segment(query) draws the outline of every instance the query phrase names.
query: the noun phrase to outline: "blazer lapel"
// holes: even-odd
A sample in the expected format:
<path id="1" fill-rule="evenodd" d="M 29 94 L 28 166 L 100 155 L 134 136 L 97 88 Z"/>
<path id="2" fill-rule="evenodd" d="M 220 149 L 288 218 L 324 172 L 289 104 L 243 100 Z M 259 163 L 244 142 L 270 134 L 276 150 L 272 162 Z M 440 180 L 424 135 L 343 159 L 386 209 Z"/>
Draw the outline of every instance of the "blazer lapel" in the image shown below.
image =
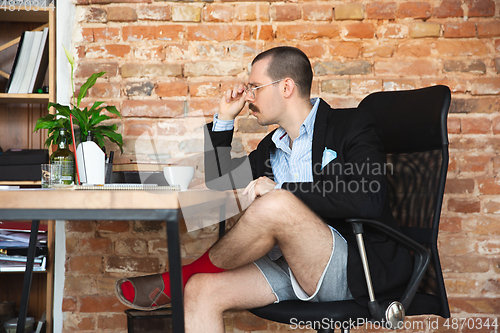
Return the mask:
<path id="1" fill-rule="evenodd" d="M 312 159 L 313 181 L 321 181 L 321 171 L 322 156 L 325 146 L 325 140 L 327 125 L 328 112 L 330 111 L 330 107 L 325 101 L 321 99 L 319 104 L 314 126 L 313 140 L 312 145 Z M 315 171 L 319 171 L 319 173 L 315 173 Z"/>

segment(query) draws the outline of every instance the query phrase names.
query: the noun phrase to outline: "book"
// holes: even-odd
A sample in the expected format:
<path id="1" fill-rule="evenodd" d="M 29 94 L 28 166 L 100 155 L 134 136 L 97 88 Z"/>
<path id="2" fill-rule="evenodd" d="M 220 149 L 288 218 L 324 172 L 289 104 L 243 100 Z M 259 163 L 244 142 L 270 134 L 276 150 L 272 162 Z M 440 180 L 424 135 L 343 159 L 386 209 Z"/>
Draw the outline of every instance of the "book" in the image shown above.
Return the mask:
<path id="1" fill-rule="evenodd" d="M 33 93 L 43 86 L 43 82 L 47 71 L 49 58 L 49 41 L 48 34 L 49 28 L 44 28 L 36 61 L 28 91 L 28 93 Z"/>
<path id="2" fill-rule="evenodd" d="M 33 40 L 31 44 L 31 47 L 26 66 L 25 73 L 22 78 L 18 93 L 25 94 L 30 92 L 29 89 L 32 77 L 36 64 L 39 53 L 40 48 L 40 44 L 42 40 L 43 35 L 43 31 L 34 31 Z"/>
<path id="3" fill-rule="evenodd" d="M 25 74 L 28 60 L 30 54 L 34 36 L 34 32 L 26 31 L 22 34 L 18 49 L 10 77 L 11 81 L 7 92 L 10 93 L 18 93 L 23 78 Z"/>
<path id="4" fill-rule="evenodd" d="M 21 35 L 20 39 L 14 60 L 10 75 L 6 86 L 5 93 L 8 93 L 11 89 L 12 84 L 14 80 L 14 73 L 16 70 L 17 66 L 20 61 L 21 50 L 24 43 L 25 36 L 25 32 L 24 31 Z"/>

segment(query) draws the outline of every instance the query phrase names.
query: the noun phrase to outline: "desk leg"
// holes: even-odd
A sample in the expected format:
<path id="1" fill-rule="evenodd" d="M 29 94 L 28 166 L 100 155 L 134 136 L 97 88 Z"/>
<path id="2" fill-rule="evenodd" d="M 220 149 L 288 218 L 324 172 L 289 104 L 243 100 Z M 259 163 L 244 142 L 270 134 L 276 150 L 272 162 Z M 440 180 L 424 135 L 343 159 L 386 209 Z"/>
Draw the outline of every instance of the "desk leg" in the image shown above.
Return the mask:
<path id="1" fill-rule="evenodd" d="M 27 314 L 29 297 L 31 288 L 33 271 L 34 259 L 36 251 L 37 240 L 39 225 L 39 220 L 33 220 L 31 224 L 31 229 L 29 245 L 27 259 L 26 267 L 24 277 L 23 287 L 21 299 L 20 310 L 17 325 L 16 333 L 24 333 L 26 318 Z"/>
<path id="2" fill-rule="evenodd" d="M 169 267 L 171 287 L 172 315 L 172 333 L 184 333 L 185 330 L 184 319 L 183 290 L 182 285 L 181 258 L 179 231 L 178 211 L 174 212 L 167 219 L 167 239 L 168 249 Z"/>

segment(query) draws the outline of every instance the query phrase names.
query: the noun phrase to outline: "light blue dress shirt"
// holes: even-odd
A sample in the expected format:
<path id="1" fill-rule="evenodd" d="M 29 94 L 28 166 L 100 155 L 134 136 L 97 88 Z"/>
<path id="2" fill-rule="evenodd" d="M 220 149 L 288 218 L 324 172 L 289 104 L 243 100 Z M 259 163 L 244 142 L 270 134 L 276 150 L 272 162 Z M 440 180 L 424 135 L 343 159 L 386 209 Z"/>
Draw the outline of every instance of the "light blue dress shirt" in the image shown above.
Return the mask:
<path id="1" fill-rule="evenodd" d="M 299 131 L 299 136 L 294 140 L 292 148 L 290 148 L 290 140 L 289 136 L 283 128 L 279 127 L 272 136 L 272 140 L 275 144 L 277 149 L 270 154 L 270 160 L 275 182 L 277 183 L 276 188 L 281 188 L 281 185 L 286 182 L 313 182 L 312 161 L 312 144 L 315 120 L 320 100 L 318 97 L 311 100 L 312 108 L 309 114 L 302 124 Z M 227 121 L 218 119 L 215 113 L 212 131 L 219 131 L 232 130 L 234 127 L 234 120 Z"/>

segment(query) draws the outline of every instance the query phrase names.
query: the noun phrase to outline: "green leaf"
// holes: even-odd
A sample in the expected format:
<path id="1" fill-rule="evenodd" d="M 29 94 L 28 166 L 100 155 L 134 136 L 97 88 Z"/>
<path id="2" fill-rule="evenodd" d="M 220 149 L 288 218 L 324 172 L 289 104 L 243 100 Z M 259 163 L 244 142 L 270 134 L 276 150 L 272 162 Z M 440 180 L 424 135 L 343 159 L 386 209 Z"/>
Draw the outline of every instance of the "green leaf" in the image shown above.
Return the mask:
<path id="1" fill-rule="evenodd" d="M 77 107 L 80 107 L 80 103 L 82 99 L 86 96 L 87 92 L 87 90 L 91 88 L 96 82 L 98 78 L 105 74 L 107 72 L 102 72 L 98 73 L 95 73 L 90 76 L 85 83 L 81 86 L 79 96 L 78 94 L 77 103 Z"/>
<path id="2" fill-rule="evenodd" d="M 104 103 L 106 102 L 100 101 L 96 101 L 89 110 L 89 112 L 92 112 L 98 107 Z"/>
<path id="3" fill-rule="evenodd" d="M 93 115 L 90 120 L 90 124 L 92 127 L 96 125 L 105 120 L 111 119 L 112 118 L 106 115 L 101 115 L 95 116 Z"/>
<path id="4" fill-rule="evenodd" d="M 56 103 L 48 103 L 48 108 L 53 107 L 55 107 L 59 114 L 60 114 L 68 118 L 70 117 L 71 111 L 70 107 L 65 105 L 63 105 Z"/>
<path id="5" fill-rule="evenodd" d="M 118 116 L 121 118 L 122 117 L 120 112 L 116 109 L 116 107 L 112 105 L 108 106 L 105 106 L 104 109 L 105 109 L 109 112 Z"/>

